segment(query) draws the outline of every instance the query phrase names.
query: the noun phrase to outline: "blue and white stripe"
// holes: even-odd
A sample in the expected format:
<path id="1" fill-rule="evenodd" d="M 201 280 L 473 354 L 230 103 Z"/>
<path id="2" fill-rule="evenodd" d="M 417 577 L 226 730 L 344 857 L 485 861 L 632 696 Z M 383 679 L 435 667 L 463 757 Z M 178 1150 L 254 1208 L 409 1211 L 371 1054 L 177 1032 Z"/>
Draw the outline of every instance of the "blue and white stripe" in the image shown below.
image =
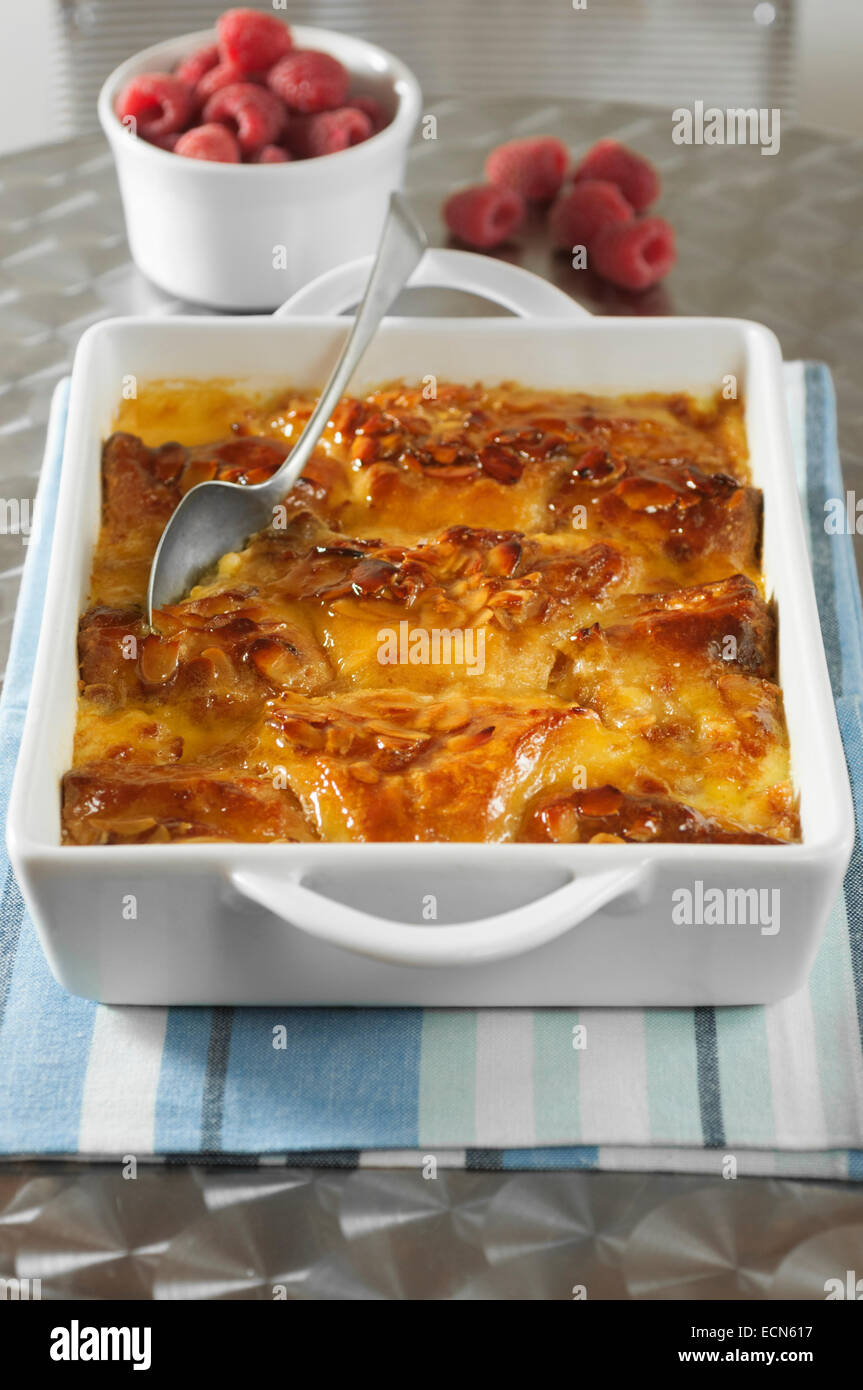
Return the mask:
<path id="1" fill-rule="evenodd" d="M 720 1174 L 731 1156 L 739 1173 L 863 1179 L 863 854 L 858 836 L 842 899 L 837 902 L 807 986 L 792 998 L 766 1008 L 527 1010 L 124 1008 L 99 1006 L 67 995 L 51 977 L 4 854 L 0 858 L 0 1154 L 179 1160 L 183 1158 L 338 1166 L 418 1166 L 433 1156 L 441 1167 L 629 1169 Z M 850 538 L 825 536 L 823 500 L 842 494 L 831 380 L 825 367 L 797 363 L 786 368 L 789 409 L 830 671 L 860 820 L 863 803 L 863 622 Z M 0 717 L 0 811 L 4 816 L 27 698 L 57 486 L 66 384 L 58 392 L 38 508 L 41 535 L 31 540 Z M 273 1029 L 286 1029 L 286 1047 L 273 1048 Z"/>

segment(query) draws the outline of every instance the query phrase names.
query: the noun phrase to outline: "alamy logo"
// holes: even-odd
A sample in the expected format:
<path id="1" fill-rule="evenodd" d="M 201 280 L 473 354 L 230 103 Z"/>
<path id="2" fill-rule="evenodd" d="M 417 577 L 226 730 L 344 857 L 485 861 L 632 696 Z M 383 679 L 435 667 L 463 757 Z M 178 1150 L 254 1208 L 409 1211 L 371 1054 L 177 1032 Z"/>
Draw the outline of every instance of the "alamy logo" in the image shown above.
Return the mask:
<path id="1" fill-rule="evenodd" d="M 31 501 L 28 497 L 23 499 L 13 498 L 0 498 L 0 534 L 5 535 L 19 536 L 23 538 L 24 544 L 28 543 L 31 535 L 33 518 Z"/>
<path id="2" fill-rule="evenodd" d="M 705 890 L 703 881 L 697 879 L 692 888 L 679 888 L 672 892 L 672 922 L 676 925 L 701 925 L 705 926 L 744 925 L 759 926 L 762 935 L 776 935 L 780 929 L 780 889 L 709 888 Z"/>
<path id="3" fill-rule="evenodd" d="M 827 1279 L 824 1284 L 824 1288 L 827 1301 L 840 1300 L 863 1301 L 863 1278 L 858 1279 L 855 1271 L 847 1270 L 844 1281 L 837 1277 Z"/>
<path id="4" fill-rule="evenodd" d="M 19 1279 L 15 1277 L 0 1278 L 0 1300 L 9 1301 L 36 1301 L 41 1300 L 41 1279 Z"/>
<path id="5" fill-rule="evenodd" d="M 824 530 L 829 535 L 846 535 L 863 534 L 863 498 L 858 500 L 856 492 L 849 490 L 844 498 L 829 498 L 823 503 L 825 513 Z"/>
<path id="6" fill-rule="evenodd" d="M 729 108 L 705 107 L 703 101 L 696 101 L 692 108 L 676 108 L 672 113 L 672 139 L 675 144 L 698 145 L 761 145 L 761 155 L 775 155 L 780 149 L 780 108 Z"/>
<path id="7" fill-rule="evenodd" d="M 412 629 L 407 621 L 400 621 L 397 632 L 394 628 L 382 628 L 376 636 L 379 644 L 377 659 L 380 664 L 443 665 L 464 665 L 469 675 L 482 674 L 485 663 L 485 632 L 484 628 L 444 629 L 416 627 Z"/>
<path id="8" fill-rule="evenodd" d="M 148 1370 L 151 1365 L 151 1329 L 147 1327 L 81 1327 L 78 1320 L 72 1320 L 70 1327 L 60 1326 L 52 1328 L 50 1354 L 52 1360 L 59 1361 L 133 1361 L 133 1370 Z"/>

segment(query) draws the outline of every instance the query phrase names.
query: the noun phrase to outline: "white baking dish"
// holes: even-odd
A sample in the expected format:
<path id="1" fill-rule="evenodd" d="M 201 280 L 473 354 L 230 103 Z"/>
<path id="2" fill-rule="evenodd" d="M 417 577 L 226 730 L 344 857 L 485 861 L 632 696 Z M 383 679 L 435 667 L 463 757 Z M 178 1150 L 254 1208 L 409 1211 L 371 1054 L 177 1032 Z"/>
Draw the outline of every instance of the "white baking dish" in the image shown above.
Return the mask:
<path id="1" fill-rule="evenodd" d="M 61 847 L 59 782 L 71 759 L 77 685 L 76 626 L 84 605 L 100 507 L 100 445 L 111 425 L 124 377 L 236 378 L 314 388 L 324 380 L 346 332 L 345 319 L 313 316 L 321 305 L 334 313 L 357 299 L 364 268 L 346 267 L 296 297 L 286 318 L 114 319 L 87 330 L 76 354 L 53 551 L 35 676 L 9 813 L 9 852 L 51 967 L 64 987 L 80 995 L 117 1003 L 547 1005 L 748 1003 L 778 999 L 803 984 L 847 865 L 854 827 L 850 791 L 823 652 L 786 422 L 779 347 L 771 332 L 756 324 L 725 319 L 591 319 L 546 283 L 487 258 L 437 251 L 424 260 L 419 281 L 458 283 L 529 315 L 520 319 L 388 319 L 365 358 L 355 387 L 392 378 L 513 379 L 550 388 L 713 391 L 732 373 L 743 392 L 754 481 L 765 492 L 765 575 L 779 606 L 781 675 L 803 826 L 803 843 L 791 846 L 366 844 Z M 780 930 L 749 926 L 678 926 L 672 920 L 673 892 L 700 882 L 707 888 L 780 890 Z M 430 893 L 437 898 L 438 920 L 424 923 L 421 906 Z"/>

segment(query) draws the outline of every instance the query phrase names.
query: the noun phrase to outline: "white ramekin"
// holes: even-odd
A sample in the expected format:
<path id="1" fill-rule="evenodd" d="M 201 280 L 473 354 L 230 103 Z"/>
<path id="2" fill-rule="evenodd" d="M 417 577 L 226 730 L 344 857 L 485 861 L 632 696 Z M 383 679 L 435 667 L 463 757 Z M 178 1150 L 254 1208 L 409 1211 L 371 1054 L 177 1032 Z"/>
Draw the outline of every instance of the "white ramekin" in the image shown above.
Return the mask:
<path id="1" fill-rule="evenodd" d="M 188 301 L 226 310 L 271 310 L 316 275 L 374 250 L 384 221 L 390 192 L 402 182 L 409 143 L 420 111 L 421 93 L 417 79 L 399 59 L 378 46 L 350 36 L 306 26 L 292 26 L 296 47 L 322 49 L 340 60 L 352 74 L 352 91 L 378 97 L 395 109 L 390 125 L 367 141 L 337 154 L 280 165 L 230 165 L 175 156 L 129 133 L 115 113 L 116 99 L 132 76 L 146 71 L 169 71 L 189 53 L 215 41 L 215 30 L 197 32 L 144 49 L 111 72 L 100 93 L 97 111 L 116 163 L 131 253 L 140 270 L 162 289 Z"/>

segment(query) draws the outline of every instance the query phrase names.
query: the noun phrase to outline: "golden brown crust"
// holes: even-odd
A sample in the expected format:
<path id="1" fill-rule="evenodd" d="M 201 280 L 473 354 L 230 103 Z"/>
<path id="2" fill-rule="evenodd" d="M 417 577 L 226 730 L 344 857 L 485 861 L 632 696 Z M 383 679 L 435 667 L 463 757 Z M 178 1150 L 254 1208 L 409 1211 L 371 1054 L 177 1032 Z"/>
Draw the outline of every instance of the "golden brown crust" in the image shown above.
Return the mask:
<path id="1" fill-rule="evenodd" d="M 63 839 L 78 844 L 188 840 L 663 840 L 784 842 L 800 836 L 776 663 L 775 621 L 762 595 L 759 567 L 761 495 L 749 485 L 739 403 L 697 403 L 685 397 L 602 399 L 439 384 L 436 400 L 401 384 L 340 404 L 310 465 L 270 526 L 147 630 L 142 607 L 150 561 L 163 526 L 186 489 L 210 477 L 256 482 L 272 473 L 313 406 L 302 396 L 237 411 L 233 435 L 213 443 L 147 445 L 127 430 L 105 443 L 103 524 L 94 564 L 91 604 L 78 631 L 81 692 L 73 769 L 64 778 Z M 383 660 L 383 633 L 399 653 Z"/>
<path id="2" fill-rule="evenodd" d="M 312 838 L 304 816 L 290 793 L 260 779 L 230 775 L 230 769 L 220 775 L 199 767 L 125 765 L 119 760 L 88 763 L 67 773 L 64 779 L 64 813 L 68 841 L 79 844 L 153 843 L 172 841 L 209 840 L 304 841 Z"/>
<path id="3" fill-rule="evenodd" d="M 627 795 L 611 785 L 541 800 L 532 810 L 525 826 L 523 839 L 533 842 L 568 843 L 613 842 L 648 843 L 652 842 L 778 844 L 784 842 L 765 835 L 749 833 L 742 827 L 718 821 L 667 797 Z"/>

